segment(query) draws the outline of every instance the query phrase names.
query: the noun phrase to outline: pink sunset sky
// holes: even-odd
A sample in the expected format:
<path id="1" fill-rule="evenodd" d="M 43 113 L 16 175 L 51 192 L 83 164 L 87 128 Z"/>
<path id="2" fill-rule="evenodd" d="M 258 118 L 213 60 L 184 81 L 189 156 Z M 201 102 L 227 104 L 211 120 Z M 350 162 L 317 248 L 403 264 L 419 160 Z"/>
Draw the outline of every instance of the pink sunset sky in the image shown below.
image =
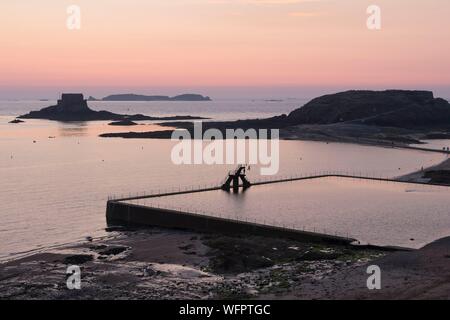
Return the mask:
<path id="1" fill-rule="evenodd" d="M 432 89 L 450 97 L 450 0 L 174 0 L 35 0 L 1 1 L 0 8 L 0 38 L 1 42 L 0 77 L 0 98 L 52 95 L 63 90 L 81 90 L 92 95 L 132 90 L 149 93 L 175 93 L 193 91 L 210 94 L 219 88 L 272 88 L 273 92 L 295 92 L 296 88 L 403 88 Z M 372 4 L 381 6 L 382 28 L 378 31 L 368 30 L 366 8 Z M 70 30 L 66 27 L 67 7 L 74 4 L 81 8 L 81 30 Z"/>

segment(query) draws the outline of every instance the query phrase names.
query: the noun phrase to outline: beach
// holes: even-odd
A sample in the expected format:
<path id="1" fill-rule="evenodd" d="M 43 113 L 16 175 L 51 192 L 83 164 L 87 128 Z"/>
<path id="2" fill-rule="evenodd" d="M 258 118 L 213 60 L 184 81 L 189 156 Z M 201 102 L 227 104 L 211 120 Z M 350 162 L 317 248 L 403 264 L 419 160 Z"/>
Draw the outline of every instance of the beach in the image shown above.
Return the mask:
<path id="1" fill-rule="evenodd" d="M 114 231 L 110 239 L 81 243 L 58 248 L 0 265 L 1 299 L 449 299 L 448 280 L 450 273 L 450 238 L 445 238 L 432 243 L 419 250 L 391 252 L 374 249 L 363 249 L 323 244 L 301 243 L 289 240 L 254 237 L 236 237 L 160 229 Z M 66 273 L 67 267 L 77 263 L 81 268 L 81 290 L 68 290 L 66 283 L 68 277 Z M 381 290 L 367 290 L 367 266 L 375 264 L 381 268 Z"/>
<path id="2" fill-rule="evenodd" d="M 301 283 L 322 278 L 331 273 L 364 263 L 385 253 L 375 250 L 353 250 L 347 247 L 296 242 L 285 239 L 277 239 L 254 237 L 236 237 L 160 229 L 148 229 L 146 230 L 132 230 L 117 232 L 111 239 L 104 241 L 95 241 L 65 246 L 0 265 L 1 275 L 0 284 L 2 288 L 0 299 L 189 299 L 248 298 L 255 299 L 271 294 L 281 298 Z M 68 290 L 66 284 L 66 268 L 74 263 L 81 267 L 81 290 Z"/>

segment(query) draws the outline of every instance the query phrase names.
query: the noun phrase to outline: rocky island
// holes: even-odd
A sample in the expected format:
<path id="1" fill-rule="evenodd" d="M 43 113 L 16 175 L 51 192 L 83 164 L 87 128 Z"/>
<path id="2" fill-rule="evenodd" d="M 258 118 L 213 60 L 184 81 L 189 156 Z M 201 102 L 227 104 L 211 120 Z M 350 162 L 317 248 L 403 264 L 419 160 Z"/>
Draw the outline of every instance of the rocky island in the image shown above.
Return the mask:
<path id="1" fill-rule="evenodd" d="M 15 124 L 24 123 L 24 121 L 19 119 L 15 119 L 8 122 L 11 124 Z"/>
<path id="2" fill-rule="evenodd" d="M 203 129 L 216 128 L 222 131 L 228 128 L 256 129 L 265 128 L 280 128 L 280 137 L 286 139 L 330 141 L 365 143 L 420 143 L 419 139 L 445 138 L 449 136 L 450 128 L 450 105 L 445 99 L 435 98 L 432 92 L 426 91 L 393 90 L 379 91 L 361 91 L 353 90 L 344 92 L 322 96 L 314 99 L 303 106 L 292 111 L 291 113 L 264 119 L 256 119 L 221 122 L 211 122 L 203 123 Z M 187 122 L 161 124 L 168 126 L 173 126 L 192 130 L 192 123 Z"/>
<path id="3" fill-rule="evenodd" d="M 295 140 L 309 140 L 333 142 L 344 142 L 377 145 L 399 145 L 420 144 L 422 139 L 442 139 L 450 137 L 450 105 L 445 99 L 435 98 L 432 92 L 428 91 L 394 90 L 379 91 L 359 90 L 352 90 L 333 94 L 325 95 L 314 99 L 289 113 L 269 118 L 219 122 L 204 122 L 202 127 L 204 131 L 212 128 L 217 129 L 225 133 L 225 129 L 280 129 L 280 138 Z M 141 138 L 163 138 L 156 132 L 126 132 L 111 134 L 107 133 L 100 135 L 104 137 Z M 159 123 L 160 125 L 186 129 L 193 132 L 193 123 L 189 121 Z M 171 137 L 166 132 L 162 137 Z"/>
<path id="4" fill-rule="evenodd" d="M 37 111 L 32 111 L 27 114 L 19 116 L 20 119 L 42 119 L 60 121 L 89 121 L 112 120 L 117 121 L 126 120 L 130 121 L 151 120 L 170 120 L 205 119 L 201 117 L 187 116 L 153 117 L 140 114 L 130 115 L 118 114 L 107 111 L 96 111 L 89 108 L 86 100 L 84 99 L 83 94 L 75 93 L 66 93 L 62 95 L 61 99 L 57 101 L 57 105 L 47 107 Z"/>
<path id="5" fill-rule="evenodd" d="M 290 125 L 309 124 L 318 124 L 353 123 L 384 127 L 408 128 L 412 129 L 425 128 L 450 128 L 450 105 L 446 100 L 434 97 L 432 92 L 428 91 L 389 90 L 385 91 L 350 91 L 327 95 L 314 99 L 302 107 L 291 112 L 286 119 L 286 123 Z"/>
<path id="6" fill-rule="evenodd" d="M 110 123 L 107 125 L 116 126 L 133 126 L 138 125 L 138 124 L 128 119 L 123 119 L 125 120 L 115 121 Z"/>
<path id="7" fill-rule="evenodd" d="M 88 101 L 211 101 L 211 98 L 207 96 L 203 96 L 199 94 L 183 94 L 171 97 L 163 95 L 143 95 L 128 93 L 130 94 L 117 94 L 109 95 L 101 99 L 97 99 L 91 96 L 89 97 Z"/>

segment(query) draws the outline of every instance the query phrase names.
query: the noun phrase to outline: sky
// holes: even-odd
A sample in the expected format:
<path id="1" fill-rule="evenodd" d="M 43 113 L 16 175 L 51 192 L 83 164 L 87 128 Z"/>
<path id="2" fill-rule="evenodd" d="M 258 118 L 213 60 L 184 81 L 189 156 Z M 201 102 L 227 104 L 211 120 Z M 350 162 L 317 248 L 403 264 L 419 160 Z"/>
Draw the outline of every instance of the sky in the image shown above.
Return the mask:
<path id="1" fill-rule="evenodd" d="M 63 91 L 78 91 L 97 96 L 120 92 L 131 92 L 153 94 L 175 94 L 185 92 L 196 92 L 213 96 L 251 95 L 292 96 L 356 88 L 379 89 L 390 88 L 429 89 L 450 98 L 450 0 L 183 0 L 34 0 L 1 1 L 0 8 L 0 99 L 29 98 L 53 98 Z M 369 14 L 365 11 L 373 3 L 381 8 L 381 30 L 369 30 L 366 24 Z M 70 30 L 67 26 L 69 5 L 78 5 L 81 13 L 80 29 Z"/>

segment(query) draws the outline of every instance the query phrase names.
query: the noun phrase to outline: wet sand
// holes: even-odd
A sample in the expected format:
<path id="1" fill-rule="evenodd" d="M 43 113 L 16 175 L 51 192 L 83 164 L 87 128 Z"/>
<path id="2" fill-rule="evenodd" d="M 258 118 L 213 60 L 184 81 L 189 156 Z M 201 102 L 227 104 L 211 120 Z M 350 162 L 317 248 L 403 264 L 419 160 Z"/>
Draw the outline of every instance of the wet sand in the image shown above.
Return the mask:
<path id="1" fill-rule="evenodd" d="M 419 250 L 391 252 L 336 246 L 301 243 L 289 240 L 254 237 L 235 237 L 159 229 L 113 232 L 111 239 L 83 243 L 48 251 L 0 265 L 0 299 L 237 299 L 450 299 L 450 237 L 436 241 Z M 68 290 L 66 286 L 66 268 L 75 264 L 81 267 L 81 290 Z M 378 265 L 381 269 L 381 290 L 368 290 L 366 284 L 368 275 L 366 271 L 369 265 Z"/>
<path id="2" fill-rule="evenodd" d="M 118 232 L 110 239 L 64 247 L 6 263 L 0 265 L 0 299 L 172 299 L 257 298 L 263 295 L 272 294 L 279 298 L 285 296 L 306 279 L 314 279 L 358 265 L 384 254 L 375 250 L 353 250 L 347 247 L 311 244 L 282 239 L 276 239 L 256 237 L 233 237 L 217 235 L 208 235 L 189 232 L 159 229 Z M 81 290 L 68 290 L 66 284 L 66 270 L 69 265 L 79 265 L 81 269 Z"/>
<path id="3" fill-rule="evenodd" d="M 392 253 L 382 258 L 376 259 L 365 265 L 359 266 L 353 266 L 342 272 L 335 273 L 321 281 L 317 281 L 313 283 L 307 283 L 303 286 L 294 289 L 291 294 L 284 297 L 290 299 L 383 299 L 394 300 L 437 299 L 450 299 L 450 236 L 434 242 L 419 250 Z M 381 270 L 381 290 L 368 290 L 366 284 L 367 277 L 369 276 L 366 272 L 368 265 L 378 265 Z M 273 296 L 264 296 L 265 299 Z"/>

